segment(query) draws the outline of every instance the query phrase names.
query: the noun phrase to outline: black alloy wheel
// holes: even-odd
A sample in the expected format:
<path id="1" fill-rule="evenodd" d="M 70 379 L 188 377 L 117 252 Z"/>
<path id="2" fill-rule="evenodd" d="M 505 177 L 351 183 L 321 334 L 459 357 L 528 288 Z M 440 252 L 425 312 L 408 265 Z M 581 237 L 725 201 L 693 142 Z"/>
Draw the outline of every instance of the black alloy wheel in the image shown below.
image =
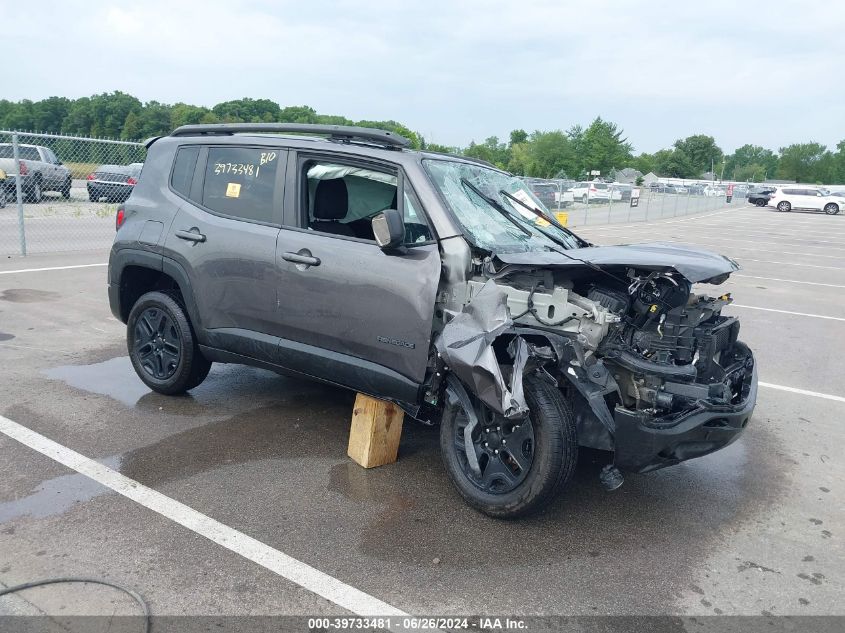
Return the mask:
<path id="1" fill-rule="evenodd" d="M 182 345 L 179 332 L 170 316 L 163 310 L 157 307 L 149 307 L 140 315 L 135 324 L 134 343 L 138 361 L 141 366 L 149 375 L 158 380 L 167 380 L 177 371 L 181 357 L 181 349 Z"/>

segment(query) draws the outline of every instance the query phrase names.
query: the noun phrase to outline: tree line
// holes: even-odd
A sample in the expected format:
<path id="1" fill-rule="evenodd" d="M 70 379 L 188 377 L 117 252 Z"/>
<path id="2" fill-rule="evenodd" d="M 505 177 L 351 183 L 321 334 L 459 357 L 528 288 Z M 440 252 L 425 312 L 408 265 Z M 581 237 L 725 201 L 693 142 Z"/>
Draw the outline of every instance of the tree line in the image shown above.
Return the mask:
<path id="1" fill-rule="evenodd" d="M 726 155 L 712 136 L 696 134 L 677 140 L 672 146 L 653 153 L 636 153 L 619 125 L 598 117 L 587 126 L 575 125 L 565 130 L 535 131 L 513 130 L 506 141 L 492 136 L 479 143 L 473 142 L 466 147 L 451 147 L 429 142 L 420 134 L 395 121 L 352 120 L 344 116 L 321 114 L 309 106 L 281 106 L 272 100 L 246 98 L 219 103 L 210 108 L 182 103 L 166 104 L 155 101 L 142 102 L 132 95 L 116 91 L 77 99 L 51 97 L 42 100 L 0 101 L 0 129 L 28 131 L 131 140 L 166 134 L 176 127 L 187 124 L 230 122 L 277 122 L 355 125 L 389 130 L 407 137 L 415 148 L 456 153 L 485 160 L 503 169 L 529 177 L 583 179 L 596 169 L 604 176 L 625 168 L 667 177 L 699 178 L 712 172 L 717 179 L 758 182 L 772 178 L 831 184 L 845 184 L 845 139 L 832 148 L 816 142 L 798 143 L 779 148 L 777 152 L 757 145 L 747 144 Z"/>

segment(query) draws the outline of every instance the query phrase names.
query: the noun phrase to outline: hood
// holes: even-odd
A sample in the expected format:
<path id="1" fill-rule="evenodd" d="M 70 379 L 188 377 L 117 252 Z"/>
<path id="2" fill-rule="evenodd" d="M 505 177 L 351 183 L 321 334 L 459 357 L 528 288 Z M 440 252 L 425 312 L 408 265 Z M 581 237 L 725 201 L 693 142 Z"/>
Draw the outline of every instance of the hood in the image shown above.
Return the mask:
<path id="1" fill-rule="evenodd" d="M 740 270 L 739 264 L 730 258 L 691 246 L 674 243 L 646 243 L 639 244 L 591 247 L 567 250 L 567 255 L 602 267 L 619 266 L 651 271 L 677 271 L 692 283 L 706 282 L 712 279 L 716 283 L 720 283 L 731 273 Z M 583 263 L 569 258 L 559 253 L 551 251 L 534 251 L 513 253 L 496 253 L 497 259 L 507 265 L 533 267 L 584 267 Z"/>

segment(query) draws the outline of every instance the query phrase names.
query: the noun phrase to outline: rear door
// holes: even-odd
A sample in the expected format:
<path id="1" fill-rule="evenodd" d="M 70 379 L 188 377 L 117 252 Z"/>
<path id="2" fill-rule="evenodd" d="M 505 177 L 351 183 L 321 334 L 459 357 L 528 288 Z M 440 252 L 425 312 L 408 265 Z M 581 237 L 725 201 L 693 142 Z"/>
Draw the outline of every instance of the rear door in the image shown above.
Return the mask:
<path id="1" fill-rule="evenodd" d="M 285 206 L 290 212 L 278 237 L 277 260 L 280 272 L 279 319 L 282 328 L 280 354 L 285 365 L 370 393 L 412 402 L 416 397 L 411 386 L 423 382 L 427 363 L 436 290 L 440 275 L 440 258 L 437 244 L 418 200 L 398 165 L 315 153 L 291 155 Z M 370 223 L 371 217 L 389 206 L 404 211 L 407 247 L 402 252 L 385 254 L 374 241 Z M 311 369 L 300 364 L 310 355 Z"/>
<path id="2" fill-rule="evenodd" d="M 287 152 L 284 148 L 230 144 L 204 146 L 188 145 L 178 149 L 170 187 L 182 196 L 183 201 L 167 235 L 165 246 L 180 262 L 188 274 L 208 345 L 263 360 L 274 361 L 277 342 L 277 296 L 276 241 L 281 222 Z M 187 194 L 185 180 L 192 160 L 196 161 Z"/>

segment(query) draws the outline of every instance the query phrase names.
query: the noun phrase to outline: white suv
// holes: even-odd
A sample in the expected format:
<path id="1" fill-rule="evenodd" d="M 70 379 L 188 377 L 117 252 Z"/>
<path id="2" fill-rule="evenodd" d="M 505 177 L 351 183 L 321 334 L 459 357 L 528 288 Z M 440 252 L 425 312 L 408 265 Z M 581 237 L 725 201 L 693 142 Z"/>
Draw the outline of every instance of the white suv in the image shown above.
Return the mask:
<path id="1" fill-rule="evenodd" d="M 607 183 L 592 181 L 578 182 L 569 190 L 572 194 L 575 201 L 579 201 L 585 204 L 592 202 L 609 202 L 611 199 L 615 201 L 623 199 L 620 190 L 611 189 Z"/>
<path id="2" fill-rule="evenodd" d="M 838 214 L 845 202 L 842 198 L 828 195 L 820 189 L 796 186 L 779 188 L 772 193 L 767 205 L 783 212 L 787 212 L 793 209 L 821 210 L 830 215 Z"/>

